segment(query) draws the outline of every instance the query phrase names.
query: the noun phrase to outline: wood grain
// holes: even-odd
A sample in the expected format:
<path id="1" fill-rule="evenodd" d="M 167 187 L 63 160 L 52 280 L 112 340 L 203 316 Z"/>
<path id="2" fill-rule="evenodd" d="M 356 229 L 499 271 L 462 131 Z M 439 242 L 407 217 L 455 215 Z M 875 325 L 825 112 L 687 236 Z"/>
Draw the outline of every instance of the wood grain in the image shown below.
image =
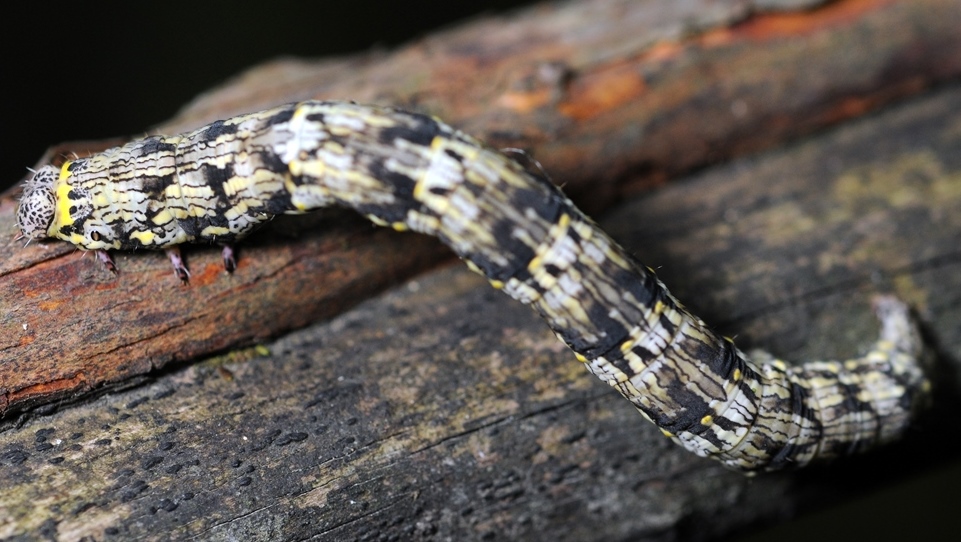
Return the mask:
<path id="1" fill-rule="evenodd" d="M 877 328 L 868 306 L 872 293 L 891 290 L 917 307 L 938 355 L 936 406 L 908 440 L 868 455 L 813 470 L 748 479 L 672 445 L 615 393 L 591 377 L 531 313 L 459 266 L 429 274 L 332 319 L 266 344 L 267 356 L 236 355 L 163 372 L 143 385 L 44 417 L 25 420 L 21 428 L 0 434 L 0 518 L 0 537 L 183 539 L 361 540 L 376 539 L 707 539 L 781 519 L 805 508 L 826 505 L 958 457 L 957 447 L 942 435 L 958 431 L 961 293 L 961 87 L 956 86 L 778 152 L 713 169 L 619 206 L 601 224 L 659 273 L 687 304 L 747 346 L 763 346 L 790 357 L 848 356 L 872 342 Z M 850 540 L 848 529 L 822 538 Z M 871 525 L 857 524 L 857 533 L 871 532 Z M 912 520 L 912 533 L 925 529 Z"/>
<path id="2" fill-rule="evenodd" d="M 655 3 L 613 2 L 549 4 L 516 14 L 509 19 L 490 18 L 431 36 L 396 52 L 314 62 L 286 61 L 255 68 L 237 80 L 198 99 L 160 130 L 174 132 L 242 111 L 305 97 L 341 97 L 403 105 L 434 113 L 497 145 L 530 148 L 551 174 L 588 208 L 599 209 L 618 197 L 719 159 L 763 148 L 867 111 L 961 73 L 956 26 L 958 4 L 946 1 L 901 2 L 847 0 L 804 11 L 750 14 L 733 4 L 706 11 L 698 2 L 689 13 Z M 0 412 L 6 425 L 40 405 L 56 406 L 98 390 L 107 389 L 166 366 L 239 345 L 250 344 L 331 315 L 443 259 L 447 253 L 434 242 L 415 236 L 396 236 L 340 216 L 281 225 L 242 247 L 240 270 L 230 279 L 220 273 L 217 250 L 199 248 L 187 254 L 195 276 L 189 288 L 180 288 L 159 254 L 121 254 L 119 280 L 62 244 L 21 246 L 15 239 L 13 193 L 0 199 L 0 250 Z"/>

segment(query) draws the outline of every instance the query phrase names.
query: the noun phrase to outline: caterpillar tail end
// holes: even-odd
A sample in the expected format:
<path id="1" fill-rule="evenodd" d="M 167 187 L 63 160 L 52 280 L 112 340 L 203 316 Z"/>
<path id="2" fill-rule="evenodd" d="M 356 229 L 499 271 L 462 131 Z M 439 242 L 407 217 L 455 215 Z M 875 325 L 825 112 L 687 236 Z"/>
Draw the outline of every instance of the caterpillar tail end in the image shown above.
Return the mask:
<path id="1" fill-rule="evenodd" d="M 903 420 L 899 423 L 888 423 L 879 428 L 879 443 L 887 442 L 900 437 L 918 413 L 929 406 L 931 402 L 931 382 L 928 377 L 931 367 L 933 358 L 925 348 L 917 320 L 908 305 L 892 295 L 876 295 L 872 301 L 873 306 L 881 325 L 879 339 L 874 350 L 869 356 L 876 355 L 878 360 L 882 360 L 886 366 L 885 373 L 893 380 L 892 384 L 902 392 L 898 400 Z M 881 391 L 875 391 L 880 404 Z"/>
<path id="2" fill-rule="evenodd" d="M 907 304 L 893 295 L 879 294 L 872 299 L 873 307 L 881 325 L 879 344 L 890 344 L 896 352 L 901 353 L 906 367 L 905 372 L 909 377 L 909 383 L 914 385 L 920 396 L 915 406 L 926 407 L 930 401 L 931 384 L 926 374 L 932 369 L 933 354 L 925 348 L 918 321 Z"/>
<path id="3" fill-rule="evenodd" d="M 881 324 L 880 341 L 890 342 L 897 350 L 920 360 L 922 356 L 924 348 L 917 322 L 907 304 L 893 295 L 879 294 L 872 299 L 872 305 Z"/>

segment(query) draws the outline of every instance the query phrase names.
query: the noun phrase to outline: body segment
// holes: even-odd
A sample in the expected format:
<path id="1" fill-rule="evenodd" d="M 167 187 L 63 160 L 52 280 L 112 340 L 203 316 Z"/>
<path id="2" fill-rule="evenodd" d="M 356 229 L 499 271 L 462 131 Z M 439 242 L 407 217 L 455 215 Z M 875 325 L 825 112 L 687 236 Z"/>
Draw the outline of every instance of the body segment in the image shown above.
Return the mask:
<path id="1" fill-rule="evenodd" d="M 771 470 L 856 451 L 897 437 L 927 394 L 927 383 L 917 362 L 921 346 L 906 306 L 888 297 L 878 303 L 883 335 L 866 356 L 843 362 L 815 362 L 793 367 L 772 358 L 754 362 L 683 307 L 648 268 L 640 264 L 585 216 L 544 176 L 432 118 L 398 110 L 347 103 L 311 101 L 233 118 L 178 136 L 149 138 L 56 168 L 42 168 L 25 187 L 19 221 L 26 237 L 56 237 L 88 250 L 166 248 L 187 242 L 232 243 L 277 214 L 307 212 L 333 204 L 352 208 L 379 224 L 435 235 L 506 294 L 532 307 L 593 373 L 619 391 L 667 435 L 690 450 L 744 471 Z"/>

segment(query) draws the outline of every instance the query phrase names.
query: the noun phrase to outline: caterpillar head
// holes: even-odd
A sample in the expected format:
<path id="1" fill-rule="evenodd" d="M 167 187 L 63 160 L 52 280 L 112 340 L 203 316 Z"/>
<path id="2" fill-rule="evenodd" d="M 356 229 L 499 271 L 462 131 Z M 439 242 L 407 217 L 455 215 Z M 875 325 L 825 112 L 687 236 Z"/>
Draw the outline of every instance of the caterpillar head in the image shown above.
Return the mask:
<path id="1" fill-rule="evenodd" d="M 17 216 L 18 225 L 24 237 L 37 240 L 49 237 L 48 230 L 54 218 L 55 206 L 54 184 L 59 175 L 58 167 L 46 166 L 37 171 L 32 178 L 25 182 Z"/>

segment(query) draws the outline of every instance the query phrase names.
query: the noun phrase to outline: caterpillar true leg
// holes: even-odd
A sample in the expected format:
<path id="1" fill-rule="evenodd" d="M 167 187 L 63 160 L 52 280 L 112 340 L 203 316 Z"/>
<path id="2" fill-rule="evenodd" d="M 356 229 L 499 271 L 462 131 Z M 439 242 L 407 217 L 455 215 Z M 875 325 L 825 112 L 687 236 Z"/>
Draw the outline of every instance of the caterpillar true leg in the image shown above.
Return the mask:
<path id="1" fill-rule="evenodd" d="M 179 245 L 175 245 L 164 249 L 164 250 L 170 261 L 174 271 L 175 276 L 183 283 L 189 282 L 190 273 L 183 260 Z"/>
<path id="2" fill-rule="evenodd" d="M 108 251 L 104 250 L 96 250 L 95 254 L 97 258 L 104 266 L 107 270 L 116 275 L 120 273 L 113 259 L 110 255 Z"/>
<path id="3" fill-rule="evenodd" d="M 393 109 L 347 103 L 306 101 L 220 121 L 181 136 L 155 136 L 55 167 L 41 168 L 25 185 L 17 220 L 25 237 L 54 237 L 88 250 L 153 248 L 170 249 L 186 242 L 231 243 L 279 213 L 302 213 L 331 205 L 349 206 L 379 224 L 435 235 L 509 296 L 531 306 L 594 374 L 615 388 L 670 437 L 691 451 L 746 471 L 770 470 L 863 449 L 900 436 L 927 396 L 928 384 L 918 363 L 920 343 L 906 307 L 892 298 L 877 302 L 882 324 L 881 338 L 866 356 L 841 362 L 812 362 L 794 367 L 773 358 L 758 364 L 684 308 L 648 268 L 639 263 L 576 208 L 537 168 L 526 166 L 430 117 Z M 179 257 L 171 259 L 182 280 L 187 271 Z M 225 247 L 224 260 L 229 268 L 233 254 Z"/>
<path id="4" fill-rule="evenodd" d="M 237 264 L 233 246 L 228 244 L 224 244 L 222 248 L 222 259 L 224 268 L 228 273 L 232 273 L 236 270 Z"/>

